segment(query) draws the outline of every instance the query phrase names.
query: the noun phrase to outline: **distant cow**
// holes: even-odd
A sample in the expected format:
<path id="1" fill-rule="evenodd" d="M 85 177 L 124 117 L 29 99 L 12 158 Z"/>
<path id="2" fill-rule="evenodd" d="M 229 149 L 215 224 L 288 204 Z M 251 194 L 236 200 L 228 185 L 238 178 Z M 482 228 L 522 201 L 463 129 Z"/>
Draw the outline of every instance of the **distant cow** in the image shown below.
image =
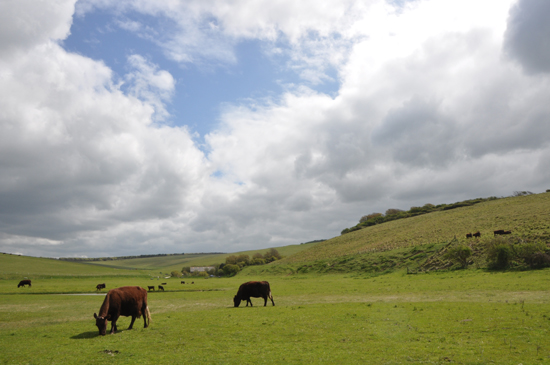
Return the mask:
<path id="1" fill-rule="evenodd" d="M 17 287 L 19 288 L 19 287 L 27 285 L 30 287 L 32 287 L 31 282 L 31 280 L 27 280 L 29 279 L 25 280 L 21 280 L 18 285 Z"/>
<path id="2" fill-rule="evenodd" d="M 155 290 L 155 286 L 148 286 L 148 290 L 150 291 L 153 290 L 154 291 Z"/>
<path id="3" fill-rule="evenodd" d="M 147 303 L 147 291 L 140 287 L 122 287 L 109 290 L 99 311 L 99 315 L 93 313 L 96 320 L 96 325 L 99 330 L 99 335 L 106 335 L 107 322 L 111 320 L 111 329 L 110 333 L 114 334 L 117 330 L 116 322 L 120 316 L 131 316 L 132 320 L 128 329 L 132 329 L 135 319 L 140 318 L 143 314 L 144 322 L 144 328 L 147 328 L 151 320 L 151 316 Z"/>
<path id="4" fill-rule="evenodd" d="M 96 290 L 98 291 L 102 289 L 106 288 L 106 284 L 104 282 L 103 284 L 99 284 L 96 286 Z"/>
<path id="5" fill-rule="evenodd" d="M 239 306 L 242 300 L 246 300 L 248 305 L 252 306 L 251 297 L 260 297 L 264 299 L 264 306 L 266 306 L 268 297 L 272 302 L 273 306 L 275 305 L 273 299 L 270 289 L 270 284 L 266 281 L 252 281 L 243 284 L 240 286 L 238 292 L 233 299 L 235 308 Z"/>
<path id="6" fill-rule="evenodd" d="M 480 238 L 481 236 L 481 235 L 480 231 L 478 231 L 472 235 L 474 236 L 472 237 Z"/>
<path id="7" fill-rule="evenodd" d="M 190 283 L 193 284 L 194 284 L 194 282 Z"/>
<path id="8" fill-rule="evenodd" d="M 511 234 L 511 231 L 499 230 L 495 230 L 494 232 L 494 236 L 498 235 L 502 235 Z"/>
<path id="9" fill-rule="evenodd" d="M 185 284 L 185 281 L 181 281 L 181 284 Z"/>
<path id="10" fill-rule="evenodd" d="M 472 233 L 468 233 L 467 235 L 466 233 L 466 238 L 472 238 Z"/>
<path id="11" fill-rule="evenodd" d="M 161 285 L 167 285 L 167 283 L 161 283 Z"/>
<path id="12" fill-rule="evenodd" d="M 164 287 L 162 285 L 158 285 L 158 289 L 164 291 Z"/>

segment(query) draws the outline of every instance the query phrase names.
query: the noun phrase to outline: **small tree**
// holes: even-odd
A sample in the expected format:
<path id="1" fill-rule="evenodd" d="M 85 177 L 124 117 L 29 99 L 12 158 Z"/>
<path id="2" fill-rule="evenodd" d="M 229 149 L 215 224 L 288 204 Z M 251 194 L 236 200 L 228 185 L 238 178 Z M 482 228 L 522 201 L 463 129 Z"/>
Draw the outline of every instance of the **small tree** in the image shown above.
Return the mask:
<path id="1" fill-rule="evenodd" d="M 385 215 L 388 216 L 398 214 L 404 211 L 399 209 L 394 209 L 393 208 L 386 210 L 386 211 Z"/>
<path id="2" fill-rule="evenodd" d="M 177 271 L 172 271 L 171 274 L 172 277 L 174 277 L 178 278 L 182 276 L 182 273 L 181 273 Z"/>
<path id="3" fill-rule="evenodd" d="M 366 215 L 362 217 L 361 218 L 359 222 L 362 223 L 363 223 L 369 220 L 376 218 L 383 217 L 383 214 L 381 213 L 375 213 L 377 212 Z"/>
<path id="4" fill-rule="evenodd" d="M 240 269 L 238 265 L 230 264 L 226 264 L 223 268 L 223 270 L 224 274 L 228 276 L 232 276 L 236 274 L 240 271 Z"/>
<path id="5" fill-rule="evenodd" d="M 226 262 L 224 263 L 229 264 L 233 264 L 233 265 L 237 264 L 237 257 L 236 255 L 233 255 L 226 257 Z"/>

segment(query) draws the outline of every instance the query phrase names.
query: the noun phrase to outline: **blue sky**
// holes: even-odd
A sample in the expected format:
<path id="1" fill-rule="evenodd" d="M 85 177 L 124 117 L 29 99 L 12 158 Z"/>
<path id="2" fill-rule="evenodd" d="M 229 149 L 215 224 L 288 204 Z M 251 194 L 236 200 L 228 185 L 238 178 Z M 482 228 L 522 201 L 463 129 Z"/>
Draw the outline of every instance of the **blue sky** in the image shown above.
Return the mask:
<path id="1" fill-rule="evenodd" d="M 264 42 L 252 39 L 237 41 L 234 47 L 235 62 L 221 62 L 217 60 L 202 59 L 197 63 L 186 62 L 182 63 L 167 58 L 161 47 L 142 35 L 119 27 L 120 14 L 105 9 L 95 9 L 82 15 L 73 17 L 70 35 L 62 43 L 65 49 L 105 63 L 120 78 L 128 72 L 127 57 L 134 54 L 141 55 L 164 70 L 168 70 L 176 80 L 175 92 L 167 108 L 171 115 L 166 123 L 188 127 L 190 131 L 198 133 L 198 140 L 202 142 L 203 137 L 216 127 L 224 105 L 245 103 L 251 99 L 256 101 L 276 99 L 286 89 L 295 85 L 303 84 L 319 92 L 334 95 L 338 92 L 338 78 L 334 69 L 327 70 L 328 78 L 321 83 L 304 82 L 295 72 L 287 67 L 288 57 L 284 55 L 268 55 L 263 48 Z M 135 11 L 124 14 L 124 20 L 138 22 L 144 27 L 154 28 L 159 32 L 171 33 L 176 27 L 170 19 L 141 14 Z M 285 47 L 284 42 L 279 42 L 279 46 Z"/>
<path id="2" fill-rule="evenodd" d="M 417 0 L 413 1 L 359 0 L 211 0 L 160 1 L 144 0 L 59 0 L 55 3 L 20 0 L 0 3 L 0 252 L 52 257 L 67 256 L 112 256 L 183 252 L 233 252 L 293 244 L 334 237 L 369 213 L 490 196 L 509 196 L 515 191 L 545 192 L 550 186 L 550 47 L 549 2 L 544 0 Z"/>

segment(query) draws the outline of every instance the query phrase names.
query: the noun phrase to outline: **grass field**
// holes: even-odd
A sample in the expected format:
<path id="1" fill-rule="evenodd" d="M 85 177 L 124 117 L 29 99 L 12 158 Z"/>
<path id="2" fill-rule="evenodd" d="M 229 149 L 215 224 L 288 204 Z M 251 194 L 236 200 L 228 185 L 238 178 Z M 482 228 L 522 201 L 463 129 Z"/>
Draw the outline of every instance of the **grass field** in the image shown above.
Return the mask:
<path id="1" fill-rule="evenodd" d="M 125 330 L 131 320 L 123 316 L 119 321 L 120 331 L 114 335 L 99 336 L 93 317 L 101 305 L 104 295 L 74 295 L 78 293 L 94 294 L 97 279 L 105 279 L 107 289 L 117 286 L 158 284 L 146 276 L 109 276 L 109 269 L 105 269 L 104 276 L 62 276 L 35 280 L 31 288 L 17 288 L 17 279 L 0 279 L 0 364 L 185 364 L 210 362 L 226 364 L 289 363 L 449 364 L 550 364 L 550 291 L 550 270 L 519 272 L 489 273 L 482 270 L 468 270 L 412 275 L 399 271 L 387 275 L 371 276 L 360 274 L 323 275 L 315 274 L 282 275 L 258 277 L 247 268 L 234 278 L 195 279 L 195 284 L 180 284 L 180 280 L 166 279 L 166 292 L 150 292 L 148 296 L 153 320 L 149 329 L 144 329 L 138 320 L 133 331 Z M 263 307 L 263 299 L 252 299 L 255 307 L 232 308 L 232 298 L 242 282 L 255 279 L 269 280 L 276 306 Z M 68 292 L 73 295 L 55 294 Z"/>

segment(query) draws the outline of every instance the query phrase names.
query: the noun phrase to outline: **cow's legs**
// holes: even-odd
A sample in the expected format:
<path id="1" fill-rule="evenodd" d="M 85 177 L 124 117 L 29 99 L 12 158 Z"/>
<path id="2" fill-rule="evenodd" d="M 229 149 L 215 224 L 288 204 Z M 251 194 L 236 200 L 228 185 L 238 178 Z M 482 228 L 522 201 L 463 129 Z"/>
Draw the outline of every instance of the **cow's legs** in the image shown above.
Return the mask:
<path id="1" fill-rule="evenodd" d="M 247 301 L 247 307 L 250 302 L 250 304 L 251 308 L 253 306 L 250 298 L 248 298 Z"/>
<path id="2" fill-rule="evenodd" d="M 264 299 L 264 308 L 266 306 L 267 302 L 267 296 L 265 296 Z"/>
<path id="3" fill-rule="evenodd" d="M 133 325 L 135 321 L 136 317 L 134 316 L 132 316 L 132 319 L 130 325 L 128 329 L 131 330 L 133 327 Z"/>
<path id="4" fill-rule="evenodd" d="M 114 319 L 111 323 L 111 329 L 110 333 L 112 334 L 116 333 L 117 329 L 116 323 L 116 319 Z"/>

